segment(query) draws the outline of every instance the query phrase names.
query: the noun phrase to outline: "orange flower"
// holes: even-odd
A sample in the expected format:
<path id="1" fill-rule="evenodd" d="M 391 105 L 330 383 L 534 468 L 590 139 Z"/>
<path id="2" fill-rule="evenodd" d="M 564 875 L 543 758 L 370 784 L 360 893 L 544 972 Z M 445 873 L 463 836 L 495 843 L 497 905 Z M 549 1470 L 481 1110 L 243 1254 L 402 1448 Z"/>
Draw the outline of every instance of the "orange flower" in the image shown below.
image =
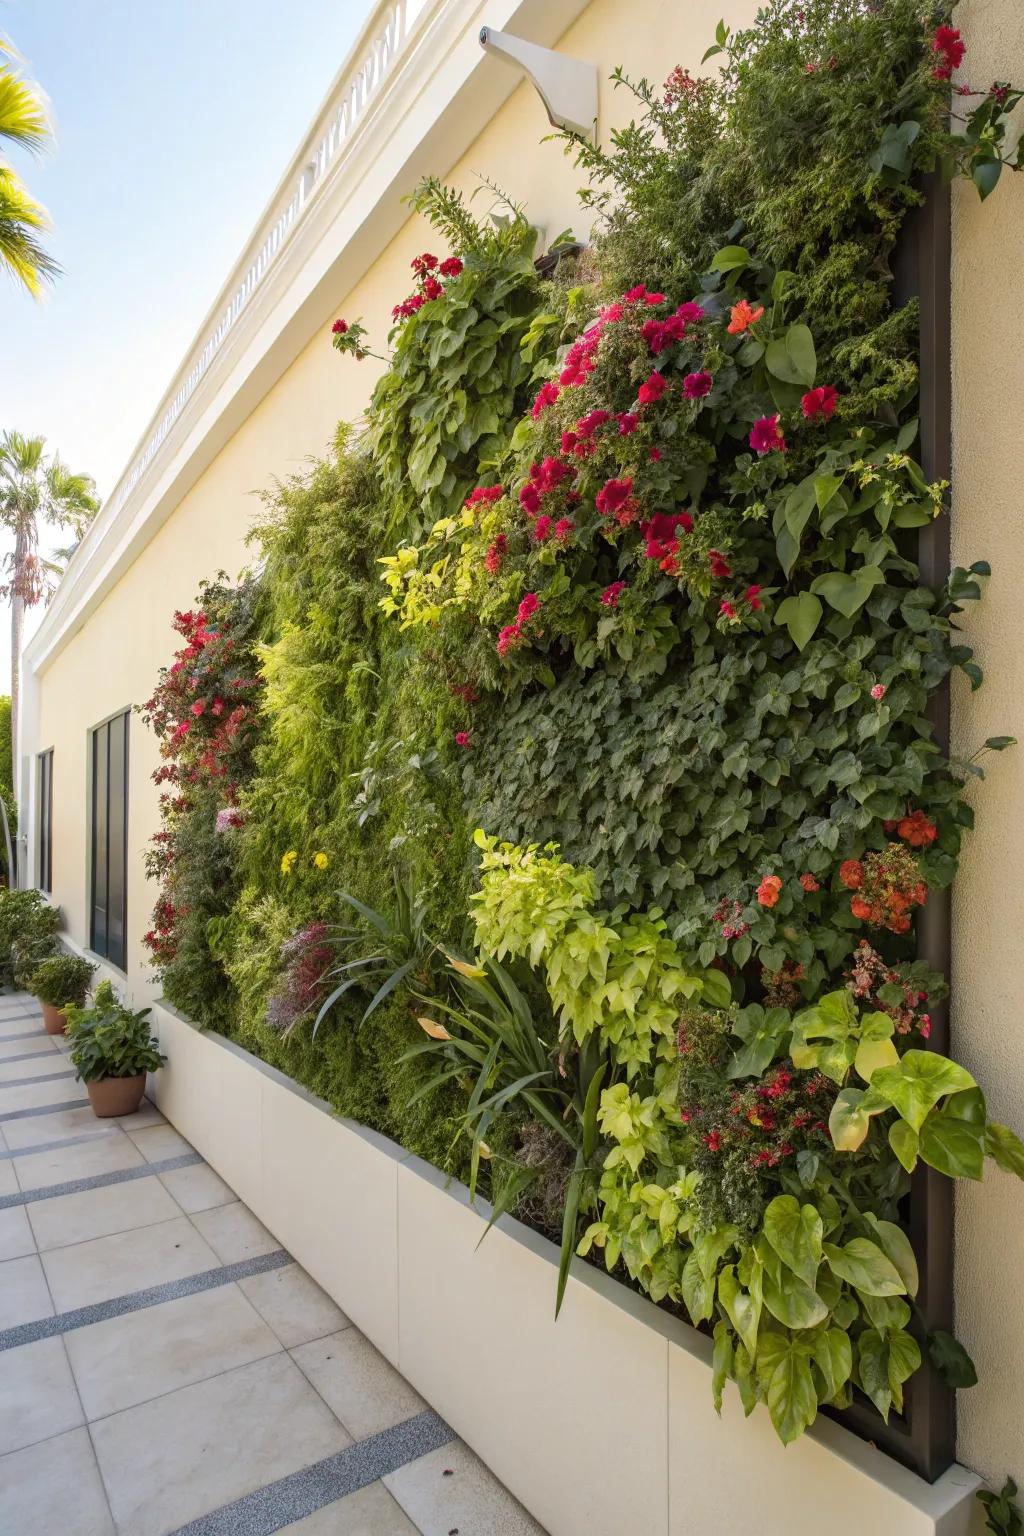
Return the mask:
<path id="1" fill-rule="evenodd" d="M 758 903 L 765 907 L 771 908 L 777 903 L 782 886 L 782 881 L 778 876 L 768 875 L 763 878 L 758 888 L 757 895 Z"/>
<path id="2" fill-rule="evenodd" d="M 760 319 L 764 313 L 764 306 L 754 308 L 746 299 L 742 299 L 730 309 L 730 322 L 727 328 L 728 334 L 741 334 Z"/>
<path id="3" fill-rule="evenodd" d="M 863 898 L 855 896 L 851 900 L 851 905 L 850 909 L 853 916 L 861 920 L 869 919 L 872 915 L 872 907 Z"/>
<path id="4" fill-rule="evenodd" d="M 849 859 L 840 864 L 839 877 L 842 883 L 849 889 L 857 889 L 863 884 L 864 876 L 863 866 L 859 860 Z"/>
<path id="5" fill-rule="evenodd" d="M 799 882 L 806 893 L 813 893 L 820 890 L 820 884 L 812 873 L 809 872 L 799 875 Z"/>
<path id="6" fill-rule="evenodd" d="M 918 809 L 909 814 L 899 821 L 897 828 L 898 835 L 911 846 L 917 848 L 929 845 L 937 838 L 937 829 L 922 810 Z"/>

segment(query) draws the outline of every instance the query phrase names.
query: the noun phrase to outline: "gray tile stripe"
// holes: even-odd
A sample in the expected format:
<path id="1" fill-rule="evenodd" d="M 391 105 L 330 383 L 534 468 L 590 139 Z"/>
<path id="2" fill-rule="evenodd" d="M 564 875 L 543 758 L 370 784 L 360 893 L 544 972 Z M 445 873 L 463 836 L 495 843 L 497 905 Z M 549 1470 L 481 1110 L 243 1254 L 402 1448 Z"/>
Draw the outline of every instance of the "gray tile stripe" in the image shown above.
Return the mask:
<path id="1" fill-rule="evenodd" d="M 90 1102 L 88 1097 L 65 1100 L 45 1105 L 0 1113 L 0 1124 L 21 1119 L 47 1115 L 67 1110 L 88 1106 Z"/>
<path id="2" fill-rule="evenodd" d="M 20 1034 L 9 1036 L 0 1036 L 0 1044 L 13 1043 L 38 1037 L 47 1036 L 47 1032 L 44 1028 L 32 1031 L 27 1031 Z M 0 1021 L 0 1026 L 4 1021 Z"/>
<path id="3" fill-rule="evenodd" d="M 16 1326 L 0 1331 L 0 1352 L 45 1338 L 67 1333 L 94 1323 L 159 1305 L 165 1302 L 200 1293 L 257 1274 L 280 1268 L 295 1261 L 287 1251 L 279 1249 L 273 1252 L 201 1272 L 166 1283 Z"/>
<path id="4" fill-rule="evenodd" d="M 0 1069 L 12 1063 L 29 1059 L 43 1060 L 47 1059 L 56 1060 L 60 1058 L 52 1051 L 41 1051 L 37 1050 L 0 1058 Z"/>
<path id="5" fill-rule="evenodd" d="M 0 1197 L 0 1210 L 15 1206 L 21 1206 L 43 1199 L 48 1199 L 104 1187 L 117 1183 L 132 1181 L 199 1164 L 204 1160 L 199 1153 L 191 1152 L 166 1159 L 112 1171 Z"/>
<path id="6" fill-rule="evenodd" d="M 454 1431 L 433 1410 L 427 1410 L 410 1419 L 359 1442 L 300 1471 L 279 1480 L 178 1529 L 171 1536 L 269 1536 L 381 1478 L 420 1457 L 455 1440 Z"/>
<path id="7" fill-rule="evenodd" d="M 0 1060 L 0 1092 L 5 1088 L 16 1088 L 62 1078 L 75 1077 L 75 1072 L 73 1068 L 7 1081 L 2 1077 L 2 1067 L 7 1064 Z M 55 1063 L 59 1058 L 50 1053 Z"/>
<path id="8" fill-rule="evenodd" d="M 115 1134 L 119 1128 L 113 1125 L 108 1127 L 100 1127 L 76 1136 L 56 1139 L 25 1147 L 0 1151 L 0 1160 L 5 1160 L 23 1157 L 50 1150 L 68 1148 Z"/>

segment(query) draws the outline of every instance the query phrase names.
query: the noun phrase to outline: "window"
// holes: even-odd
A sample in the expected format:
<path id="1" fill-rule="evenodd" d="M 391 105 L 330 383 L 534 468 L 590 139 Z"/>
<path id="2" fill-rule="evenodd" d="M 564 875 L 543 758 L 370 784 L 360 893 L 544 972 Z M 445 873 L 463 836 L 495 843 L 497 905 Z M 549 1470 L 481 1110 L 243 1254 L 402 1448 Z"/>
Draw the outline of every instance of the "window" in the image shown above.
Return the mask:
<path id="1" fill-rule="evenodd" d="M 49 749 L 38 756 L 39 772 L 39 846 L 38 885 L 40 890 L 47 894 L 52 893 L 52 827 L 53 793 L 52 775 L 53 767 L 53 750 Z"/>
<path id="2" fill-rule="evenodd" d="M 90 802 L 90 948 L 123 970 L 126 960 L 128 711 L 116 715 L 90 732 L 89 770 L 91 783 Z"/>

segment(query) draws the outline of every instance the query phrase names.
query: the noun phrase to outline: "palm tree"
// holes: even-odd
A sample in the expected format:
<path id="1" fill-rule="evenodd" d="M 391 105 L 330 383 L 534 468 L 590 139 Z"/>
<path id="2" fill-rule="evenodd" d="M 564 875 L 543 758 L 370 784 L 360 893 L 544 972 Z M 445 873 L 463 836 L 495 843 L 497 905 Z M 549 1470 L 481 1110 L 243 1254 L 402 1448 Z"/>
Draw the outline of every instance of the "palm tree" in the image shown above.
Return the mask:
<path id="1" fill-rule="evenodd" d="M 0 588 L 0 595 L 11 602 L 11 731 L 15 784 L 18 780 L 17 723 L 20 682 L 20 658 L 25 610 L 50 596 L 72 552 L 99 508 L 92 477 L 70 472 L 56 456 L 45 456 L 45 437 L 28 437 L 9 431 L 0 440 L 0 526 L 13 533 L 14 545 L 4 560 L 7 579 Z M 54 559 L 39 554 L 39 534 L 42 523 L 71 531 L 74 541 L 69 549 L 58 551 Z"/>
<path id="2" fill-rule="evenodd" d="M 44 282 L 51 281 L 61 269 L 40 242 L 39 235 L 49 227 L 48 217 L 42 206 L 34 200 L 15 171 L 0 157 L 0 264 L 34 296 L 39 296 Z M 43 99 L 37 88 L 17 72 L 14 62 L 16 56 L 8 43 L 0 37 L 0 145 L 7 141 L 33 152 L 41 150 L 50 140 L 51 131 Z"/>

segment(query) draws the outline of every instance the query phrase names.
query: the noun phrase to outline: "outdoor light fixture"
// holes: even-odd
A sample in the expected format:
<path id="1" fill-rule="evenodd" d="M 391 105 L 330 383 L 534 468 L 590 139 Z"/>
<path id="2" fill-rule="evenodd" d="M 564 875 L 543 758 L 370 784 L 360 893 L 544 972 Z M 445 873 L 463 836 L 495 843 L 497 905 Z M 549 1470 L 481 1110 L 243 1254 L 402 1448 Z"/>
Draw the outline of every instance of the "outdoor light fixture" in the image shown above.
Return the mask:
<path id="1" fill-rule="evenodd" d="M 598 105 L 598 82 L 596 65 L 561 54 L 505 32 L 483 26 L 479 35 L 481 46 L 486 52 L 521 68 L 535 87 L 543 102 L 552 125 L 591 139 L 595 133 Z"/>

